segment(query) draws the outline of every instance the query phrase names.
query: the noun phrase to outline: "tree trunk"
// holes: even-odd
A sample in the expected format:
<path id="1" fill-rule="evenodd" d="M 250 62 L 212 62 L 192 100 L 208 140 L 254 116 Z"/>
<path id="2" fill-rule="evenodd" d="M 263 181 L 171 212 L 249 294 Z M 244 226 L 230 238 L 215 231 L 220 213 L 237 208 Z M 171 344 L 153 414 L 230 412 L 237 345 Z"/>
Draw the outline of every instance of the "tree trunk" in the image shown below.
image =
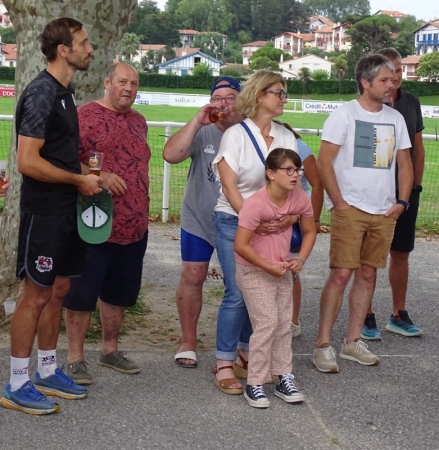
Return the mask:
<path id="1" fill-rule="evenodd" d="M 94 49 L 93 58 L 88 72 L 78 72 L 73 81 L 76 88 L 76 98 L 78 104 L 101 97 L 103 93 L 102 82 L 106 67 L 110 65 L 115 54 L 114 49 L 121 37 L 125 28 L 133 18 L 137 5 L 137 0 L 59 0 L 55 1 L 45 0 L 2 0 L 9 13 L 17 37 L 17 64 L 15 78 L 15 98 L 18 99 L 25 86 L 42 70 L 46 67 L 46 61 L 40 49 L 37 37 L 42 31 L 46 23 L 57 17 L 72 17 L 83 23 Z M 8 163 L 11 185 L 6 198 L 4 210 L 0 218 L 0 247 L 2 256 L 0 261 L 0 287 L 14 284 L 19 221 L 19 206 L 21 177 L 16 168 L 16 144 L 14 123 Z"/>

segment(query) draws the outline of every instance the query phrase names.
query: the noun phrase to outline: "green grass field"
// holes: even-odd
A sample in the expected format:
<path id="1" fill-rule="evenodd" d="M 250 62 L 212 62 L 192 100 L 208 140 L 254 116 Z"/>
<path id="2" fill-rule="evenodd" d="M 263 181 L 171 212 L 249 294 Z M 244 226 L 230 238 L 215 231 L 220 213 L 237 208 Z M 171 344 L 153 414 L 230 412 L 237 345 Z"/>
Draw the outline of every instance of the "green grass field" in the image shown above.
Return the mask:
<path id="1" fill-rule="evenodd" d="M 426 160 L 423 183 L 424 189 L 421 199 L 421 206 L 417 224 L 422 228 L 439 231 L 439 158 L 439 142 L 434 140 L 425 140 Z M 164 163 L 162 157 L 162 152 L 165 140 L 163 127 L 150 127 L 148 136 L 148 140 L 152 153 L 150 164 L 150 195 L 151 199 L 150 210 L 152 216 L 158 218 L 162 212 L 163 172 Z M 321 114 L 285 112 L 280 120 L 287 122 L 300 132 L 304 140 L 317 155 L 320 144 L 320 137 L 316 135 L 309 135 L 300 130 L 322 129 L 327 114 Z M 148 122 L 181 122 L 185 123 L 196 114 L 199 108 L 135 105 L 135 109 L 139 111 L 145 117 Z M 171 220 L 179 217 L 181 201 L 185 187 L 189 161 L 180 164 L 171 166 L 171 180 L 169 204 L 169 216 Z M 0 159 L 6 159 L 9 151 L 11 130 L 11 122 L 0 121 Z M 439 119 L 424 119 L 425 128 L 424 133 L 436 135 L 439 125 Z M 0 99 L 0 114 L 11 115 L 13 110 L 13 99 Z M 328 216 L 325 212 L 322 216 L 323 223 L 328 223 Z M 2 200 L 0 200 L 0 210 L 2 207 Z"/>

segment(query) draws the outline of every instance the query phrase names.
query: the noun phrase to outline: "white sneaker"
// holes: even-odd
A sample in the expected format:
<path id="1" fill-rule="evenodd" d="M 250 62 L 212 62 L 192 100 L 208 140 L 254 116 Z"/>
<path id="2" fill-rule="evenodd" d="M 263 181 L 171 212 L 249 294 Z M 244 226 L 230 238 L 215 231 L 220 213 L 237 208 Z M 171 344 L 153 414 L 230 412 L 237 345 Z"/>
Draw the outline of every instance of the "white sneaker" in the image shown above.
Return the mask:
<path id="1" fill-rule="evenodd" d="M 299 323 L 297 325 L 292 322 L 291 323 L 292 336 L 293 338 L 301 335 L 302 334 L 302 330 L 300 320 Z"/>
<path id="2" fill-rule="evenodd" d="M 320 348 L 315 348 L 313 354 L 313 362 L 316 367 L 320 372 L 329 373 L 339 373 L 339 368 L 336 361 L 336 356 L 335 351 L 333 347 L 328 345 L 328 346 Z"/>
<path id="3" fill-rule="evenodd" d="M 368 346 L 362 340 L 358 340 L 349 344 L 347 342 L 345 338 L 341 347 L 340 356 L 341 358 L 354 361 L 359 363 L 363 365 L 378 365 L 380 361 L 378 357 L 368 350 Z"/>

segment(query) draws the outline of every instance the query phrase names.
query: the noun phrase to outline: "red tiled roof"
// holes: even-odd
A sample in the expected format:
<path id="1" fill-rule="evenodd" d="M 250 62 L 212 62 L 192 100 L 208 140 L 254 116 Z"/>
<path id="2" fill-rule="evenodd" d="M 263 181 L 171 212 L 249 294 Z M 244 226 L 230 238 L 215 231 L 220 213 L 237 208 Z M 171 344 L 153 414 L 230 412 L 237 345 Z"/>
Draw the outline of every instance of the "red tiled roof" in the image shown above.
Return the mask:
<path id="1" fill-rule="evenodd" d="M 267 41 L 254 41 L 254 42 L 243 44 L 242 43 L 241 47 L 264 47 L 267 43 Z"/>
<path id="2" fill-rule="evenodd" d="M 373 15 L 376 15 L 380 13 L 383 14 L 397 18 L 407 17 L 406 16 L 408 15 L 398 11 L 388 10 L 379 10 Z"/>
<path id="3" fill-rule="evenodd" d="M 421 57 L 421 55 L 410 55 L 400 61 L 402 62 L 401 63 L 406 65 L 411 64 L 418 64 Z"/>
<path id="4" fill-rule="evenodd" d="M 12 61 L 17 59 L 16 54 L 17 48 L 16 44 L 3 44 L 2 47 L 2 49 L 5 54 L 5 59 L 11 61 Z"/>
<path id="5" fill-rule="evenodd" d="M 139 50 L 146 51 L 158 51 L 164 48 L 166 46 L 163 44 L 140 44 L 139 46 Z"/>

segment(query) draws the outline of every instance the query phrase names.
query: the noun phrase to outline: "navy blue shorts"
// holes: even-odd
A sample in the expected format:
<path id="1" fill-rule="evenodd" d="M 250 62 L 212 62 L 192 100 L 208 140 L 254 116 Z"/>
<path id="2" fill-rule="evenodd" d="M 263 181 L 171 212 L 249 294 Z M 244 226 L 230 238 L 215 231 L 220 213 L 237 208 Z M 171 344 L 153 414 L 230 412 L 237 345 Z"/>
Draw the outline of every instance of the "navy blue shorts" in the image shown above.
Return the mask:
<path id="1" fill-rule="evenodd" d="M 414 250 L 416 221 L 419 207 L 420 190 L 412 190 L 409 200 L 409 208 L 401 214 L 397 220 L 393 240 L 391 246 L 392 251 L 404 252 L 406 253 Z"/>
<path id="2" fill-rule="evenodd" d="M 203 239 L 187 232 L 181 228 L 181 257 L 183 261 L 188 262 L 209 262 L 213 253 L 214 247 L 209 243 Z"/>
<path id="3" fill-rule="evenodd" d="M 37 284 L 43 287 L 52 287 L 57 276 L 68 278 L 79 277 L 82 272 L 86 249 L 85 244 L 78 235 L 76 209 L 66 214 L 56 215 L 38 215 L 20 212 L 20 221 L 16 275 L 20 279 L 27 277 Z"/>
<path id="4" fill-rule="evenodd" d="M 136 303 L 141 286 L 143 261 L 148 239 L 148 230 L 140 241 L 126 245 L 111 243 L 106 243 L 94 245 L 87 244 L 86 259 L 83 272 L 81 276 L 72 280 L 71 288 L 64 301 L 64 308 L 76 311 L 93 311 L 96 307 L 98 298 L 111 305 L 122 307 L 130 307 Z"/>

